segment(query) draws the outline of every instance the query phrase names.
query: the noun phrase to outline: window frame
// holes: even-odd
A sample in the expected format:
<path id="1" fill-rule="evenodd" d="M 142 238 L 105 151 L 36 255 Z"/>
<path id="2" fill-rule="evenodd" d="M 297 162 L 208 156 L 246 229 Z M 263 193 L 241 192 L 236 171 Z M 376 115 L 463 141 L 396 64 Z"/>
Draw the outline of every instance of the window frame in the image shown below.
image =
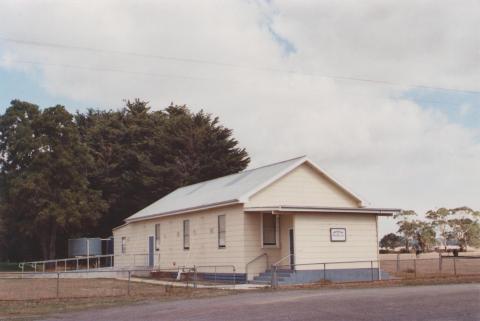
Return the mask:
<path id="1" fill-rule="evenodd" d="M 260 221 L 261 247 L 262 248 L 279 248 L 280 246 L 280 217 L 278 214 L 268 213 L 261 213 Z M 264 241 L 264 231 L 263 226 L 264 218 L 264 214 L 271 215 L 275 216 L 275 244 L 265 244 Z"/>
<path id="2" fill-rule="evenodd" d="M 121 238 L 121 254 L 126 254 L 126 238 L 127 237 L 123 236 Z"/>
<path id="3" fill-rule="evenodd" d="M 183 221 L 183 249 L 186 250 L 190 250 L 190 220 L 188 219 L 184 220 Z M 188 239 L 188 246 L 186 243 L 187 237 Z M 188 228 L 186 228 L 186 225 L 188 225 Z M 187 232 L 189 233 L 186 233 Z"/>
<path id="4" fill-rule="evenodd" d="M 155 242 L 155 251 L 160 251 L 161 235 L 161 228 L 160 223 L 158 223 L 154 225 L 155 233 L 154 232 Z"/>
<path id="5" fill-rule="evenodd" d="M 220 214 L 222 215 L 218 215 L 217 222 L 217 230 L 218 240 L 218 244 L 217 244 L 219 249 L 223 249 L 226 248 L 226 215 L 224 214 Z M 223 231 L 222 231 L 221 232 L 220 225 L 221 227 L 220 221 L 223 216 Z M 221 244 L 221 233 L 223 232 L 223 240 L 223 244 Z"/>

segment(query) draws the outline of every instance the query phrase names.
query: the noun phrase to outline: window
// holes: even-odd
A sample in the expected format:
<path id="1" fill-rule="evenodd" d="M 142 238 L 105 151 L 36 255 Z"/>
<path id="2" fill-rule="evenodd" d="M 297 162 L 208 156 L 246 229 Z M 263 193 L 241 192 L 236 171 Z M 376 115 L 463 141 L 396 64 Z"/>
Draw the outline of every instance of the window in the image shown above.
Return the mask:
<path id="1" fill-rule="evenodd" d="M 189 220 L 184 220 L 183 223 L 183 246 L 185 250 L 189 250 L 190 248 L 190 235 Z"/>
<path id="2" fill-rule="evenodd" d="M 155 224 L 155 247 L 156 251 L 159 251 L 160 249 L 160 224 Z"/>
<path id="3" fill-rule="evenodd" d="M 278 232 L 278 216 L 269 213 L 266 213 L 262 214 L 262 231 L 263 245 L 267 245 L 268 246 L 272 245 L 276 246 L 277 244 Z"/>
<path id="4" fill-rule="evenodd" d="M 225 215 L 219 215 L 218 218 L 218 247 L 221 248 L 225 248 L 226 246 L 226 219 Z"/>
<path id="5" fill-rule="evenodd" d="M 124 254 L 126 253 L 126 237 L 122 237 L 121 240 L 121 253 Z"/>

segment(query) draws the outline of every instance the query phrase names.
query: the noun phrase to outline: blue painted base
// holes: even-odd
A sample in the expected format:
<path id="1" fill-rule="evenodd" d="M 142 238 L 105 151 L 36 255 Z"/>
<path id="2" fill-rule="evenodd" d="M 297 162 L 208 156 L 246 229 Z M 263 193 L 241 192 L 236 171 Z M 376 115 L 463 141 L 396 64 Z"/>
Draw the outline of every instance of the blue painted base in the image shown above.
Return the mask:
<path id="1" fill-rule="evenodd" d="M 308 270 L 292 271 L 289 277 L 282 280 L 280 282 L 289 284 L 308 283 L 318 282 L 324 280 L 335 282 L 371 281 L 379 279 L 378 268 L 371 269 L 369 268 L 357 268 L 355 269 L 335 269 L 323 271 L 324 270 Z M 388 273 L 380 271 L 381 275 L 380 276 L 381 279 L 388 279 L 389 277 Z"/>

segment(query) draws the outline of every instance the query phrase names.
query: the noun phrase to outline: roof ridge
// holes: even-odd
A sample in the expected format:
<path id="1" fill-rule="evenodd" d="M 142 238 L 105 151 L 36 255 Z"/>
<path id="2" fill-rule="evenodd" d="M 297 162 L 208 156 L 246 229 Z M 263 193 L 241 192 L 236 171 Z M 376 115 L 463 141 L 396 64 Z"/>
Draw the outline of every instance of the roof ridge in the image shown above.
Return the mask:
<path id="1" fill-rule="evenodd" d="M 307 156 L 308 155 L 304 155 L 300 156 L 285 160 L 276 162 L 274 163 L 264 165 L 250 169 L 245 170 L 238 173 L 242 173 L 259 169 L 276 165 L 287 162 L 299 159 L 306 158 Z"/>
<path id="2" fill-rule="evenodd" d="M 201 184 L 213 181 L 231 176 L 236 175 L 242 174 L 248 172 L 276 165 L 291 161 L 298 159 L 306 158 L 307 156 L 308 155 L 303 155 L 301 156 L 300 156 L 285 160 L 276 162 L 274 163 L 264 165 L 250 169 L 248 169 L 235 173 L 230 174 L 207 180 L 198 182 L 196 183 L 183 186 L 180 187 L 175 190 L 174 191 L 188 187 L 192 187 Z"/>

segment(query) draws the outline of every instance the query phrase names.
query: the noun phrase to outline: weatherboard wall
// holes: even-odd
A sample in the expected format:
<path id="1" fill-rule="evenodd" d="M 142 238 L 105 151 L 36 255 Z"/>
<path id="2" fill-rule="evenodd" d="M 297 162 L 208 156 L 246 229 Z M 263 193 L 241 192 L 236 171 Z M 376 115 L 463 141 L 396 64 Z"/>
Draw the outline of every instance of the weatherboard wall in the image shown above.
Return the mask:
<path id="1" fill-rule="evenodd" d="M 376 216 L 367 214 L 335 214 L 324 213 L 320 214 L 297 214 L 294 216 L 295 238 L 295 256 L 297 264 L 304 264 L 330 262 L 339 262 L 364 261 L 360 263 L 336 264 L 331 264 L 327 265 L 327 269 L 360 268 L 366 268 L 371 266 L 371 261 L 377 260 L 377 249 Z M 346 240 L 343 242 L 331 242 L 330 228 L 346 228 Z M 323 269 L 322 265 L 299 265 L 296 269 L 303 270 Z M 376 264 L 374 261 L 374 268 Z"/>
<path id="2" fill-rule="evenodd" d="M 306 163 L 304 163 L 267 187 L 261 190 L 251 197 L 247 205 L 249 207 L 284 205 L 309 206 L 336 207 L 360 207 L 359 202 L 324 176 L 311 166 Z"/>
<path id="3" fill-rule="evenodd" d="M 148 236 L 155 236 L 155 224 L 160 224 L 160 250 L 155 252 L 155 266 L 164 269 L 175 268 L 179 266 L 192 266 L 235 265 L 236 273 L 243 273 L 245 265 L 244 260 L 244 215 L 241 205 L 230 206 L 200 211 L 194 213 L 170 216 L 161 218 L 130 223 L 114 231 L 115 241 L 115 252 L 118 257 L 115 262 L 115 266 L 133 266 L 133 259 L 131 254 L 146 254 L 148 250 Z M 218 215 L 226 215 L 226 248 L 218 248 Z M 190 249 L 186 250 L 183 246 L 183 220 L 190 220 Z M 121 250 L 121 236 L 127 236 L 127 251 L 125 255 L 119 254 Z M 228 267 L 217 268 L 217 272 L 232 273 L 232 268 Z M 201 272 L 213 272 L 214 268 L 202 267 Z"/>

